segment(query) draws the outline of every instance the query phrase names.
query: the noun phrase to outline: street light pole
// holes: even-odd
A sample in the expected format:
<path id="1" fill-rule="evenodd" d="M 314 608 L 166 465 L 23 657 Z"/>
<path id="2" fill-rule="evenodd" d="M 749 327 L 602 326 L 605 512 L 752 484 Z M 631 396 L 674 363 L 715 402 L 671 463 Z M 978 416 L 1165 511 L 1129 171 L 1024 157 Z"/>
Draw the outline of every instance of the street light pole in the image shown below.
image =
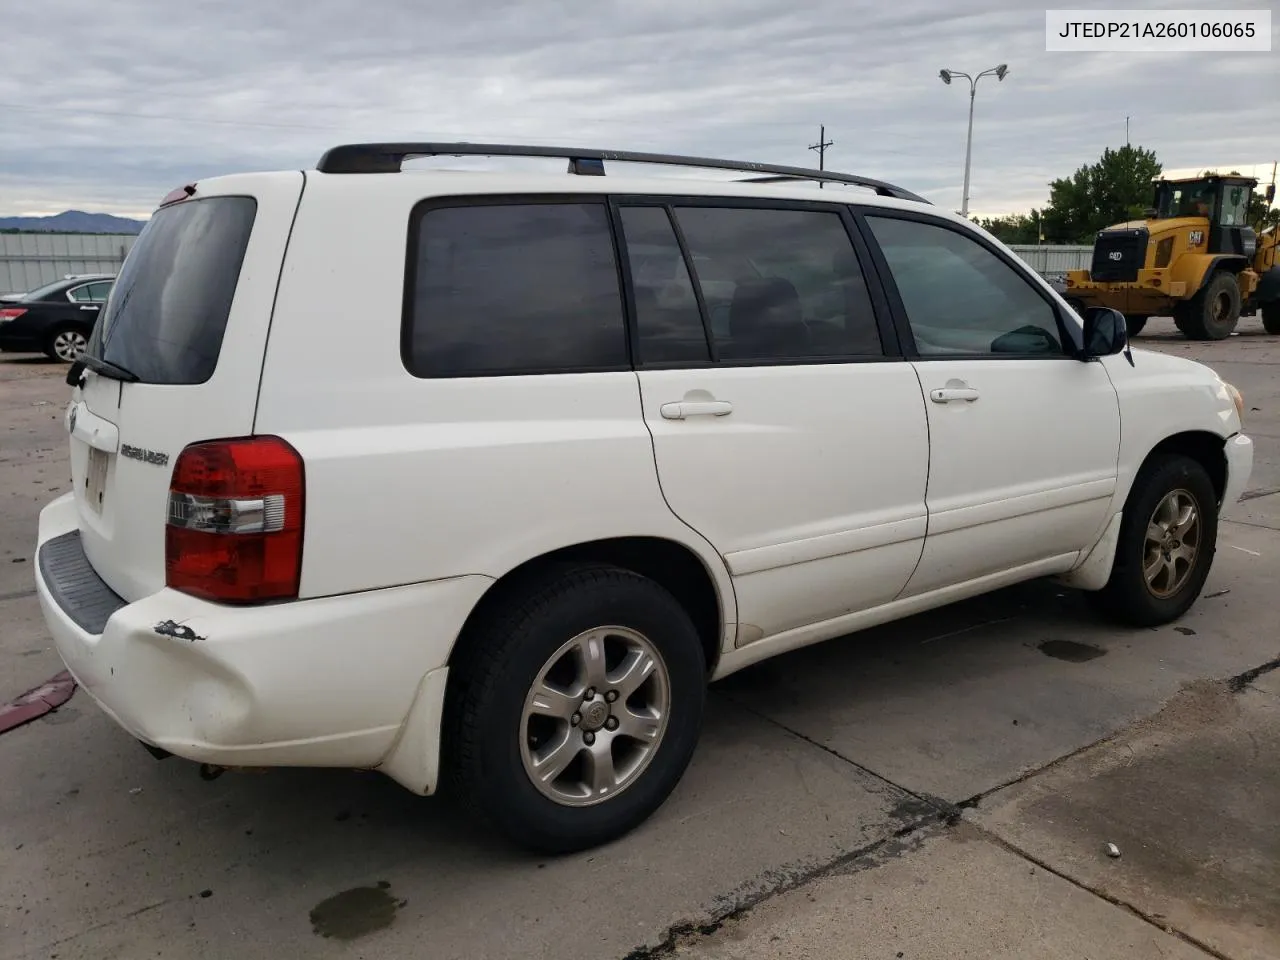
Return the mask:
<path id="1" fill-rule="evenodd" d="M 974 106 L 977 82 L 984 76 L 995 75 L 1000 82 L 1009 73 L 1007 63 L 982 71 L 975 78 L 964 72 L 942 69 L 939 74 L 944 83 L 950 85 L 953 76 L 962 76 L 970 82 L 970 97 L 962 203 L 961 215 L 967 219 L 970 194 L 970 178 Z"/>

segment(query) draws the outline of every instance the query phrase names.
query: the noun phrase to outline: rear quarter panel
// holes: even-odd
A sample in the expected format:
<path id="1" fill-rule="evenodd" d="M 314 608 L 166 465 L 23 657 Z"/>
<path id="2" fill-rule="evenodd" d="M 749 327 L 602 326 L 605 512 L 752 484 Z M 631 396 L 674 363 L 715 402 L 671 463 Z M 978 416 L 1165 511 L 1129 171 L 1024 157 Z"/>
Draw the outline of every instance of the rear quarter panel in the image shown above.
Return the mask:
<path id="1" fill-rule="evenodd" d="M 267 348 L 255 432 L 281 435 L 300 451 L 306 463 L 306 518 L 301 594 L 316 597 L 470 574 L 500 577 L 523 562 L 562 547 L 611 537 L 654 536 L 685 544 L 701 558 L 718 586 L 725 622 L 733 623 L 733 593 L 722 562 L 707 542 L 671 514 L 658 486 L 651 439 L 643 421 L 638 382 L 634 372 L 422 380 L 405 370 L 400 349 L 410 211 L 440 180 L 417 175 L 346 176 L 309 173 L 282 276 Z"/>

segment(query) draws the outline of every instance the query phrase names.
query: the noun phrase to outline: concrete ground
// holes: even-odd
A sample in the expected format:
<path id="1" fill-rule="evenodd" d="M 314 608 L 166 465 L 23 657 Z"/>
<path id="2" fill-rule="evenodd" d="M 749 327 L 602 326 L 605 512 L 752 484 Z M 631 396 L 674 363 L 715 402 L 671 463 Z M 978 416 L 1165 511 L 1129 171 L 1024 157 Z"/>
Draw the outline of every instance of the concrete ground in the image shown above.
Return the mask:
<path id="1" fill-rule="evenodd" d="M 1079 596 L 1046 583 L 1030 584 L 775 659 L 715 685 L 705 735 L 688 775 L 665 807 L 636 833 L 606 848 L 557 860 L 532 859 L 497 842 L 442 798 L 418 799 L 376 774 L 313 770 L 228 775 L 208 784 L 183 760 L 154 761 L 79 693 L 54 713 L 0 736 L 0 958 L 478 958 L 814 957 L 835 958 L 1274 958 L 1280 955 L 1280 670 L 1280 634 L 1274 626 L 1280 529 L 1280 342 L 1248 319 L 1227 342 L 1192 345 L 1155 319 L 1137 345 L 1202 358 L 1243 389 L 1258 456 L 1249 499 L 1230 510 L 1204 597 L 1180 623 L 1155 630 L 1119 631 L 1098 621 Z M 66 486 L 63 367 L 0 356 L 0 704 L 62 669 L 39 620 L 30 570 L 37 507 Z"/>

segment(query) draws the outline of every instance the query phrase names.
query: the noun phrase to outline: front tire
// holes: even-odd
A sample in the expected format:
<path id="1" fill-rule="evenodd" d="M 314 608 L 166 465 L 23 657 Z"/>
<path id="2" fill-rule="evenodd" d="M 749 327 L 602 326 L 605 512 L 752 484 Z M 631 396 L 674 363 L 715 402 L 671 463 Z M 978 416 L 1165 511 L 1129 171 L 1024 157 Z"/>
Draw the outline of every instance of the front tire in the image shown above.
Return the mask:
<path id="1" fill-rule="evenodd" d="M 543 854 L 563 854 L 592 847 L 621 837 L 654 813 L 666 800 L 686 770 L 699 736 L 706 694 L 706 664 L 701 642 L 689 615 L 667 591 L 652 580 L 610 565 L 564 567 L 507 595 L 461 638 L 462 649 L 451 671 L 444 750 L 449 773 L 466 802 L 513 842 Z"/>
<path id="2" fill-rule="evenodd" d="M 1126 323 L 1127 337 L 1131 339 L 1138 336 L 1144 328 L 1149 318 L 1148 316 L 1132 316 L 1126 315 Z"/>
<path id="3" fill-rule="evenodd" d="M 1214 273 L 1203 289 L 1192 298 L 1179 306 L 1175 313 L 1175 320 L 1179 329 L 1189 338 L 1199 340 L 1223 340 L 1234 331 L 1241 313 L 1241 299 L 1239 287 L 1235 276 L 1227 271 L 1219 271 Z"/>
<path id="4" fill-rule="evenodd" d="M 1280 335 L 1280 299 L 1262 304 L 1260 310 L 1264 329 L 1267 334 Z"/>
<path id="5" fill-rule="evenodd" d="M 1134 626 L 1157 626 L 1178 619 L 1189 609 L 1201 593 L 1215 554 L 1218 522 L 1217 494 L 1203 465 L 1186 456 L 1167 454 L 1154 457 L 1141 468 L 1124 508 L 1113 569 L 1107 585 L 1095 597 L 1105 612 L 1117 621 Z"/>

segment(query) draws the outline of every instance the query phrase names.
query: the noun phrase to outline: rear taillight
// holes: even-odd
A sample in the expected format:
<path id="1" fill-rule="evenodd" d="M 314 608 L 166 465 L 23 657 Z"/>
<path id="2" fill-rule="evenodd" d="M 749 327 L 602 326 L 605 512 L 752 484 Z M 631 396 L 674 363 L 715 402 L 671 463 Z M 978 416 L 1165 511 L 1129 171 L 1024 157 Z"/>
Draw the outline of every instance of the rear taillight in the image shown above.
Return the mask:
<path id="1" fill-rule="evenodd" d="M 301 456 L 284 440 L 274 437 L 207 442 L 187 446 L 176 462 L 170 487 L 166 537 L 166 580 L 168 587 L 215 601 L 248 603 L 297 597 L 300 577 L 304 512 L 304 468 Z"/>
<path id="2" fill-rule="evenodd" d="M 28 311 L 24 308 L 5 308 L 0 310 L 0 323 L 16 319 Z"/>

